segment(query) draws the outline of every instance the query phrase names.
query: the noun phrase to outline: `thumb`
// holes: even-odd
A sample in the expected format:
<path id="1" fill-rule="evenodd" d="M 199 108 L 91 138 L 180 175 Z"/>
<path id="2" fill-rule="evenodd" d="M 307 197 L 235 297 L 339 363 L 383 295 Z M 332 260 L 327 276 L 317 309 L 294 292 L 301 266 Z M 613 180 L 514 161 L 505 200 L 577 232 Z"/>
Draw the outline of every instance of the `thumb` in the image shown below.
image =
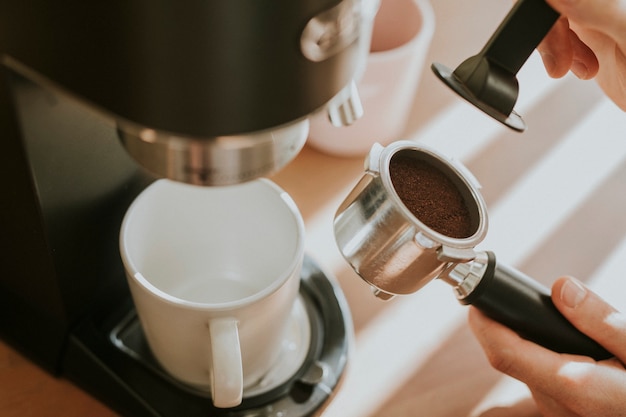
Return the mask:
<path id="1" fill-rule="evenodd" d="M 622 363 L 626 363 L 626 317 L 615 309 L 578 281 L 569 277 L 561 277 L 552 285 L 552 301 L 560 312 L 577 328 L 615 355 Z"/>
<path id="2" fill-rule="evenodd" d="M 626 3 L 622 0 L 547 0 L 547 3 L 561 14 L 577 24 L 590 28 L 609 35 L 615 40 L 624 39 L 624 27 L 626 20 Z"/>

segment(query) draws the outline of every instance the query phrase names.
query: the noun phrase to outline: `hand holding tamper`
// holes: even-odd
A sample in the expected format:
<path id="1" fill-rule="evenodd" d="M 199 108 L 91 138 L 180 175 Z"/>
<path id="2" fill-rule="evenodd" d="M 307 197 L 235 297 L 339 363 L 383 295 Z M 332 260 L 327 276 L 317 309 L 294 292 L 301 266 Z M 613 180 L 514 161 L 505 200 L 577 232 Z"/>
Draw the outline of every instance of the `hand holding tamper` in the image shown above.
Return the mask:
<path id="1" fill-rule="evenodd" d="M 431 67 L 435 74 L 455 92 L 484 112 L 507 126 L 517 131 L 524 131 L 527 125 L 514 109 L 518 96 L 519 87 L 516 75 L 533 51 L 559 18 L 559 14 L 543 0 L 518 0 L 515 5 L 480 52 L 461 63 L 454 71 L 438 63 L 433 63 Z"/>

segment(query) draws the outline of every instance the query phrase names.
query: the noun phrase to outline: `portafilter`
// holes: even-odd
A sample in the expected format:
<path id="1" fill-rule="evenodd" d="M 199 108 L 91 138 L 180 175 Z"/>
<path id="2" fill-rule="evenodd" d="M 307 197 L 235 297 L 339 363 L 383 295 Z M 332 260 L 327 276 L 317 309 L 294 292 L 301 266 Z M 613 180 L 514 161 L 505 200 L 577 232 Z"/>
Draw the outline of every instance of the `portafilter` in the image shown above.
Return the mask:
<path id="1" fill-rule="evenodd" d="M 338 209 L 334 221 L 335 238 L 341 253 L 359 276 L 371 286 L 375 295 L 383 299 L 389 299 L 396 295 L 413 293 L 436 278 L 451 285 L 460 304 L 473 305 L 493 319 L 509 327 L 525 338 L 557 352 L 586 355 L 598 359 L 613 356 L 590 338 L 579 331 L 560 314 L 552 302 L 549 289 L 516 269 L 496 261 L 494 252 L 475 250 L 487 233 L 487 209 L 477 181 L 462 164 L 413 141 L 398 141 L 386 147 L 377 144 L 373 146 L 365 161 L 365 173 Z"/>

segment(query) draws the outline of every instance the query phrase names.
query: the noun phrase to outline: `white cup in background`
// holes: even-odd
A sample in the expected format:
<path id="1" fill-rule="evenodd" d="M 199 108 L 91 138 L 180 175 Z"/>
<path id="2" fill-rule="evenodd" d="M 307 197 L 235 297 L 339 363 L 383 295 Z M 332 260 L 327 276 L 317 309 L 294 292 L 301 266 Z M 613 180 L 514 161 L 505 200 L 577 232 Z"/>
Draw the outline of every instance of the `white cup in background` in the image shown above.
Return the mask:
<path id="1" fill-rule="evenodd" d="M 410 113 L 418 84 L 422 74 L 427 53 L 434 33 L 435 19 L 429 0 L 382 0 L 374 21 L 371 45 L 362 79 L 357 84 L 364 110 L 364 116 L 348 127 L 335 127 L 329 122 L 325 110 L 312 115 L 308 144 L 323 152 L 338 156 L 361 156 L 367 154 L 373 144 L 377 142 L 384 145 L 401 138 Z"/>
<path id="2" fill-rule="evenodd" d="M 120 236 L 120 249 L 135 306 L 149 345 L 155 357 L 165 370 L 178 380 L 197 388 L 210 391 L 215 407 L 232 407 L 241 403 L 243 390 L 259 381 L 277 362 L 294 303 L 299 294 L 300 274 L 304 253 L 304 223 L 296 205 L 286 192 L 269 180 L 259 179 L 247 183 L 226 187 L 199 187 L 160 179 L 143 191 L 130 206 L 123 221 Z"/>

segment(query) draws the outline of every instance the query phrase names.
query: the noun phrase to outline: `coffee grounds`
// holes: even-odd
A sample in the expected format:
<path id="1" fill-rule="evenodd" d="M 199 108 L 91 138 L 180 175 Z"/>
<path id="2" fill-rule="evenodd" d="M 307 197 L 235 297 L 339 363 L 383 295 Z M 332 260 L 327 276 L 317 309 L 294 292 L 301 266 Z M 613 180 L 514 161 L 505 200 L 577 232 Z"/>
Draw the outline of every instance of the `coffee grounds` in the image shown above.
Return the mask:
<path id="1" fill-rule="evenodd" d="M 452 238 L 466 238 L 471 236 L 473 232 L 469 210 L 460 192 L 453 182 L 438 169 L 429 163 L 425 161 L 404 156 L 395 155 L 391 160 L 389 165 L 391 181 L 398 195 L 404 204 L 416 218 L 430 228 L 439 233 Z"/>

